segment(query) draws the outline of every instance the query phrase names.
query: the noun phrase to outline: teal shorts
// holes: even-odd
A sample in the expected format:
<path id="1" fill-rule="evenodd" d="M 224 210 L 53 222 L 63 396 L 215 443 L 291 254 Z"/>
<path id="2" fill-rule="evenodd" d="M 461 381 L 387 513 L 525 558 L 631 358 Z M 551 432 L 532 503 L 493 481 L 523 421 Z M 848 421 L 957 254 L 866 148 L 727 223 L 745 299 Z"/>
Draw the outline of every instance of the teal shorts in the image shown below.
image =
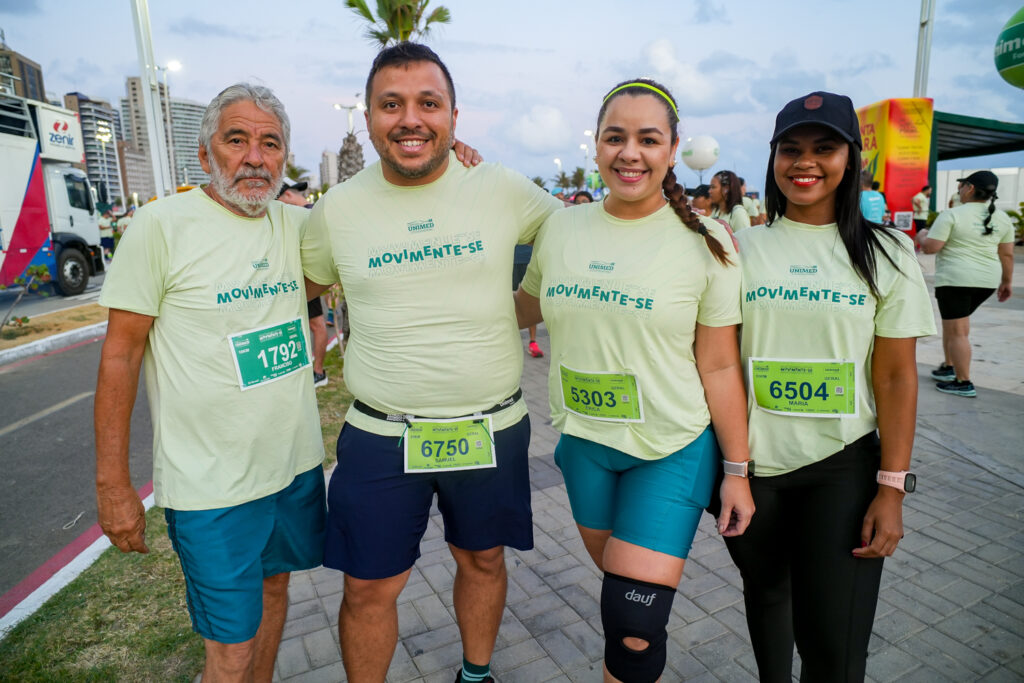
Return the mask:
<path id="1" fill-rule="evenodd" d="M 165 510 L 169 537 L 180 561 L 185 579 L 187 600 L 194 630 L 204 638 L 221 643 L 241 643 L 254 637 L 262 619 L 263 579 L 282 573 L 317 567 L 322 561 L 326 513 L 324 475 L 321 465 L 295 477 L 286 489 L 259 499 L 231 507 L 197 511 Z"/>
<path id="2" fill-rule="evenodd" d="M 702 512 L 709 502 L 720 464 L 720 450 L 710 426 L 692 442 L 679 451 L 658 460 L 643 460 L 604 445 L 570 435 L 562 435 L 553 455 L 563 474 L 574 519 L 581 527 L 612 531 L 612 536 L 626 542 L 681 558 L 687 558 Z"/>

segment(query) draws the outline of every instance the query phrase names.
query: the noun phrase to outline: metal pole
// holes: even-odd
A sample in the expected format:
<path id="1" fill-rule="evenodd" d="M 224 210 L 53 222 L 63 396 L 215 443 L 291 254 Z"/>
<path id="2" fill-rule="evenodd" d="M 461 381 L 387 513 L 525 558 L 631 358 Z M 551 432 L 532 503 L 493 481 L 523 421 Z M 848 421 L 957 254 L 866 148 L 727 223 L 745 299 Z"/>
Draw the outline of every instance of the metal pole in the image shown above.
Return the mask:
<path id="1" fill-rule="evenodd" d="M 926 97 L 929 66 L 932 37 L 932 28 L 934 20 L 936 0 L 921 0 L 921 10 L 919 22 L 919 31 L 913 97 Z"/>
<path id="2" fill-rule="evenodd" d="M 176 193 L 178 183 L 176 174 L 177 168 L 174 157 L 173 138 L 173 126 L 171 118 L 170 100 L 168 78 L 169 67 L 163 67 L 164 93 L 164 98 L 166 121 L 168 128 L 167 133 L 168 155 L 169 165 L 172 172 L 172 178 L 173 188 Z"/>
<path id="3" fill-rule="evenodd" d="M 132 7 L 142 85 L 140 90 L 145 112 L 147 133 L 156 196 L 161 197 L 171 193 L 169 189 L 172 183 L 171 174 L 168 164 L 166 142 L 158 98 L 158 82 L 153 54 L 148 6 L 148 0 L 129 0 Z"/>

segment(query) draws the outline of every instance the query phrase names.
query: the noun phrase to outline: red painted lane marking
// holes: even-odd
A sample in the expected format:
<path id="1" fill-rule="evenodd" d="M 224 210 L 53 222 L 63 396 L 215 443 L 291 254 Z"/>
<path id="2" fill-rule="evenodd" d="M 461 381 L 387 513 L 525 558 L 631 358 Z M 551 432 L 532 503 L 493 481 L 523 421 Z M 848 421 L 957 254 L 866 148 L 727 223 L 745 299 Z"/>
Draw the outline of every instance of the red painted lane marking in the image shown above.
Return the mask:
<path id="1" fill-rule="evenodd" d="M 102 340 L 106 334 L 89 339 L 58 349 L 26 358 L 8 365 L 0 366 L 0 372 L 4 372 L 43 358 L 65 352 L 89 344 Z"/>
<path id="2" fill-rule="evenodd" d="M 0 617 L 4 616 L 74 559 L 94 542 L 104 534 L 98 524 L 93 525 L 57 553 L 15 586 L 0 597 Z M 145 499 L 152 493 L 153 485 L 152 480 L 139 489 L 138 493 L 141 499 Z"/>

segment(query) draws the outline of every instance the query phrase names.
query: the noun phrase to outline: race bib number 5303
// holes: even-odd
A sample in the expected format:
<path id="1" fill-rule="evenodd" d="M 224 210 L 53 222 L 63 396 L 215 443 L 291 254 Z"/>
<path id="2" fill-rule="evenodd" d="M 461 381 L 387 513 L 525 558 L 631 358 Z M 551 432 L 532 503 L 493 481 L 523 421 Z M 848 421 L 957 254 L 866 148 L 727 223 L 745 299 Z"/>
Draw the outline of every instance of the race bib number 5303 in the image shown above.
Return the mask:
<path id="1" fill-rule="evenodd" d="M 575 370 L 562 365 L 559 367 L 563 405 L 566 411 L 591 419 L 618 422 L 644 422 L 640 389 L 635 375 L 625 373 L 605 372 L 587 372 Z"/>

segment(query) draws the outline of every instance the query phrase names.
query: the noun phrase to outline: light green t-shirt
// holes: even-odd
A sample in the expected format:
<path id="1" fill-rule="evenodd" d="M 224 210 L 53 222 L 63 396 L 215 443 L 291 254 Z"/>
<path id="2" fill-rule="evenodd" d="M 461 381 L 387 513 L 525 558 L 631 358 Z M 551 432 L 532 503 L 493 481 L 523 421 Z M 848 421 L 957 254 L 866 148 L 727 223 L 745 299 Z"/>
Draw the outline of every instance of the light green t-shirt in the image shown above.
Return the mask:
<path id="1" fill-rule="evenodd" d="M 922 192 L 919 192 L 913 196 L 912 200 L 913 218 L 919 220 L 927 220 L 929 213 L 929 197 Z"/>
<path id="2" fill-rule="evenodd" d="M 111 218 L 105 216 L 101 216 L 98 221 L 101 237 L 112 238 L 113 236 L 113 222 Z"/>
<path id="3" fill-rule="evenodd" d="M 553 425 L 561 432 L 601 443 L 642 459 L 657 459 L 678 451 L 696 438 L 711 421 L 693 354 L 695 325 L 720 326 L 739 324 L 739 267 L 718 264 L 701 236 L 684 226 L 669 205 L 639 220 L 621 220 L 608 214 L 601 203 L 578 206 L 552 215 L 541 229 L 522 288 L 540 299 L 545 323 L 551 335 L 551 367 L 549 375 L 549 396 Z M 564 410 L 560 365 L 578 371 L 634 374 L 643 410 L 643 422 L 607 422 Z M 734 265 L 738 259 L 725 229 L 714 220 L 700 219 L 725 249 Z"/>
<path id="4" fill-rule="evenodd" d="M 716 206 L 712 211 L 711 218 L 724 220 L 728 222 L 734 234 L 746 228 L 751 227 L 750 216 L 742 204 L 737 204 L 728 215 L 722 214 Z"/>
<path id="5" fill-rule="evenodd" d="M 757 206 L 756 201 L 752 198 L 744 195 L 742 198 L 743 207 L 747 212 L 749 218 L 756 218 L 759 214 L 759 210 Z"/>
<path id="6" fill-rule="evenodd" d="M 993 214 L 989 225 L 994 229 L 990 235 L 984 235 L 983 223 L 988 214 L 988 202 L 968 202 L 957 207 L 943 211 L 938 216 L 928 234 L 928 238 L 945 241 L 945 245 L 936 255 L 935 286 L 947 286 L 997 288 L 1001 280 L 1002 270 L 997 251 L 999 244 L 1013 242 L 1014 230 L 1011 219 L 1004 211 L 996 210 Z"/>
<path id="7" fill-rule="evenodd" d="M 881 244 L 899 268 L 898 272 L 883 254 L 876 254 L 876 282 L 882 300 L 876 300 L 854 270 L 836 225 L 812 226 L 780 218 L 770 226 L 756 226 L 738 236 L 743 277 L 741 350 L 748 387 L 750 449 L 759 477 L 783 474 L 821 460 L 877 428 L 871 376 L 871 357 L 875 337 L 901 338 L 927 336 L 936 332 L 929 296 L 909 238 L 894 230 L 899 244 L 883 237 Z M 852 375 L 854 396 L 857 416 L 816 417 L 771 413 L 756 404 L 752 388 L 751 358 L 787 361 L 852 361 L 855 365 Z M 805 396 L 795 395 L 796 405 Z"/>
<path id="8" fill-rule="evenodd" d="M 426 186 L 400 187 L 386 182 L 378 162 L 328 192 L 313 209 L 302 250 L 306 276 L 318 283 L 342 282 L 348 304 L 352 333 L 345 354 L 345 383 L 356 398 L 379 411 L 430 417 L 459 417 L 490 408 L 515 393 L 521 378 L 523 355 L 510 288 L 515 244 L 532 243 L 542 221 L 564 205 L 521 175 L 497 164 L 484 164 L 468 170 L 452 154 L 444 175 Z M 382 435 L 400 435 L 405 426 L 376 419 L 352 408 L 345 419 L 358 428 Z M 523 400 L 493 415 L 494 430 L 510 427 L 527 414 Z"/>
<path id="9" fill-rule="evenodd" d="M 307 210 L 272 201 L 265 217 L 251 219 L 235 215 L 208 197 L 202 189 L 196 189 L 147 204 L 136 212 L 131 230 L 124 234 L 102 289 L 100 305 L 155 317 L 145 352 L 145 376 L 154 432 L 154 486 L 157 505 L 180 510 L 211 509 L 241 504 L 283 490 L 297 475 L 322 463 L 324 452 L 310 366 L 243 390 L 230 335 L 299 319 L 297 343 L 308 349 L 307 319 L 299 247 Z"/>

